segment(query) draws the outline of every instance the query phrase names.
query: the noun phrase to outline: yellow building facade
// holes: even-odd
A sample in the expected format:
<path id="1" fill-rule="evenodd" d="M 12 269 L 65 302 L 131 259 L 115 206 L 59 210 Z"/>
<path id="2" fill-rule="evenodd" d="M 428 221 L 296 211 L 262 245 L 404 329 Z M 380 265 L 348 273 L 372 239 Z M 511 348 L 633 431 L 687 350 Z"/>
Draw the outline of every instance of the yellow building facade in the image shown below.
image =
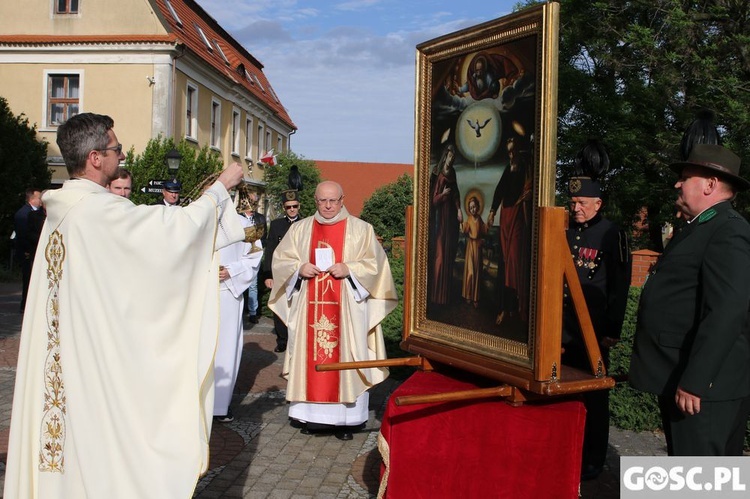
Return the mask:
<path id="1" fill-rule="evenodd" d="M 68 177 L 55 141 L 57 126 L 74 114 L 88 112 L 110 115 L 115 121 L 115 130 L 125 150 L 143 151 L 149 140 L 160 136 L 189 141 L 197 148 L 207 145 L 220 154 L 226 164 L 236 160 L 245 166 L 247 180 L 262 183 L 263 173 L 259 160 L 271 148 L 277 153 L 289 150 L 291 134 L 297 129 L 263 72 L 263 66 L 192 0 L 121 0 L 114 2 L 87 0 L 26 0 L 20 3 L 0 1 L 0 96 L 5 98 L 14 114 L 25 114 L 37 127 L 39 136 L 48 142 L 48 163 L 53 172 L 53 183 L 60 183 Z"/>

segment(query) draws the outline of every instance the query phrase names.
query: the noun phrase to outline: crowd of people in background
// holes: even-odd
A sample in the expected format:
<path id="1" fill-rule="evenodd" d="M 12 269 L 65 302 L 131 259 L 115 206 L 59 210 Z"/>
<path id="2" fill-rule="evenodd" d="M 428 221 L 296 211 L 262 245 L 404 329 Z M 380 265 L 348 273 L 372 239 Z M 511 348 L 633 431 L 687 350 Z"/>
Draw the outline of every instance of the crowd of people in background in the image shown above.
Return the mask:
<path id="1" fill-rule="evenodd" d="M 376 367 L 319 373 L 316 365 L 386 358 L 381 322 L 397 305 L 398 297 L 386 255 L 371 225 L 348 213 L 342 185 L 326 180 L 315 187 L 316 214 L 301 219 L 299 190 L 293 188 L 280 193 L 284 215 L 270 222 L 258 210 L 258 193 L 232 199 L 229 192 L 242 181 L 242 166 L 230 164 L 198 198 L 180 207 L 181 181 L 164 181 L 161 197 L 150 206 L 132 204 L 133 173 L 119 166 L 124 157 L 110 117 L 83 112 L 59 127 L 57 140 L 71 178 L 58 190 L 45 193 L 30 187 L 14 219 L 14 247 L 22 275 L 21 312 L 25 314 L 13 407 L 5 491 L 7 497 L 27 497 L 31 491 L 45 495 L 142 497 L 145 489 L 162 497 L 188 496 L 208 463 L 208 421 L 232 422 L 231 404 L 243 346 L 243 331 L 259 322 L 262 289 L 267 289 L 277 338 L 275 352 L 282 355 L 290 422 L 304 434 L 325 431 L 349 441 L 368 419 L 368 390 L 387 378 L 388 370 Z M 669 167 L 676 173 L 677 208 L 683 221 L 650 274 L 641 294 L 630 373 L 631 386 L 657 395 L 669 455 L 741 455 L 750 402 L 750 225 L 730 204 L 738 191 L 750 188 L 750 182 L 739 175 L 741 159 L 706 133 L 690 139 L 683 158 Z M 576 156 L 576 172 L 568 184 L 571 220 L 566 235 L 605 367 L 609 351 L 620 339 L 630 281 L 630 254 L 626 233 L 603 216 L 603 180 L 610 160 L 602 144 L 590 139 Z M 498 213 L 502 229 L 528 217 L 529 175 L 517 144 L 508 141 L 512 187 L 499 182 L 486 223 L 481 217 L 483 200 L 467 193 L 464 217 L 453 165 L 455 151 L 449 146 L 435 166 L 435 182 L 430 187 L 434 243 L 430 303 L 442 304 L 448 299 L 457 234 L 468 239 L 461 297 L 475 308 L 479 299 L 480 241 Z M 581 479 L 595 478 L 602 471 L 608 448 L 609 408 L 607 389 L 583 394 L 587 411 Z M 565 284 L 562 341 L 563 364 L 587 371 L 591 361 Z M 516 314 L 526 315 L 526 292 L 519 291 L 497 315 L 497 324 Z M 505 272 L 520 273 L 512 258 L 529 258 L 505 243 L 521 237 L 500 232 L 501 245 L 508 256 Z M 97 270 L 101 262 L 117 262 L 123 278 L 113 281 Z M 159 423 L 166 418 L 177 431 L 165 436 Z M 171 276 L 163 284 L 154 283 L 153 275 Z"/>

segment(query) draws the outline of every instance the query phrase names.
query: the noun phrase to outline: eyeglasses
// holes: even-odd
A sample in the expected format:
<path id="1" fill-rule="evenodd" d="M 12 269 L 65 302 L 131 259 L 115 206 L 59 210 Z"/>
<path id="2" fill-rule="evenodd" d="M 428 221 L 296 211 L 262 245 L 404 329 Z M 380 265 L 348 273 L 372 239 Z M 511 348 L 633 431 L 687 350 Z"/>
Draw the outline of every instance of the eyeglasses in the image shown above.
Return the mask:
<path id="1" fill-rule="evenodd" d="M 316 198 L 316 203 L 319 205 L 324 205 L 329 203 L 333 205 L 339 204 L 344 196 L 342 196 L 337 199 L 320 199 Z"/>
<path id="2" fill-rule="evenodd" d="M 110 151 L 115 151 L 118 156 L 122 153 L 123 145 L 119 143 L 115 146 L 107 147 L 108 148 L 99 149 L 99 151 L 107 151 L 112 150 Z"/>
<path id="3" fill-rule="evenodd" d="M 285 210 L 298 209 L 300 205 L 298 204 L 294 204 L 296 205 L 285 205 L 284 208 Z"/>

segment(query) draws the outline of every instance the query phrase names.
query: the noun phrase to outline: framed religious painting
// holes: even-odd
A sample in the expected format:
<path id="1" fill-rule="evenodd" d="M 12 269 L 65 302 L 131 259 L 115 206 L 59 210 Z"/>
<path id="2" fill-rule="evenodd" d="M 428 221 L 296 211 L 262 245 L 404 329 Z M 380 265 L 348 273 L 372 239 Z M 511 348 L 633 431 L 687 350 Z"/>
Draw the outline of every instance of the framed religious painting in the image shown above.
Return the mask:
<path id="1" fill-rule="evenodd" d="M 543 265 L 540 211 L 554 205 L 556 148 L 558 31 L 559 3 L 549 2 L 417 45 L 415 198 L 410 245 L 409 280 L 403 348 L 426 357 L 528 388 L 537 381 L 550 381 L 557 366 L 552 362 L 541 371 L 536 358 L 541 341 L 558 341 L 557 352 L 547 356 L 559 364 L 559 333 L 545 339 L 540 273 Z"/>

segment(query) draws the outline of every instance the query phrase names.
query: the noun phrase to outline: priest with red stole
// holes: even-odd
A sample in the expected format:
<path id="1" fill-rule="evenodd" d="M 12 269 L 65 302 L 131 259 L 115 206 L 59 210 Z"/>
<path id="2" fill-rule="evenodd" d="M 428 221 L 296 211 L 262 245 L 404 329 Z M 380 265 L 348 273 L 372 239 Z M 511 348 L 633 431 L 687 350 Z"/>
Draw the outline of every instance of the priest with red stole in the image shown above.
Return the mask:
<path id="1" fill-rule="evenodd" d="M 321 364 L 382 359 L 386 357 L 384 340 L 380 323 L 397 305 L 397 294 L 387 258 L 370 224 L 350 215 L 343 204 L 344 195 L 341 185 L 327 180 L 318 184 L 315 192 L 316 214 L 293 224 L 274 252 L 272 267 L 274 283 L 268 305 L 288 326 L 289 338 L 282 374 L 288 381 L 286 397 L 290 404 L 289 417 L 301 425 L 303 434 L 318 430 L 334 430 L 338 439 L 352 440 L 352 431 L 367 421 L 369 398 L 367 390 L 385 379 L 389 373 L 386 368 L 355 369 L 339 371 L 317 372 L 314 366 Z"/>

